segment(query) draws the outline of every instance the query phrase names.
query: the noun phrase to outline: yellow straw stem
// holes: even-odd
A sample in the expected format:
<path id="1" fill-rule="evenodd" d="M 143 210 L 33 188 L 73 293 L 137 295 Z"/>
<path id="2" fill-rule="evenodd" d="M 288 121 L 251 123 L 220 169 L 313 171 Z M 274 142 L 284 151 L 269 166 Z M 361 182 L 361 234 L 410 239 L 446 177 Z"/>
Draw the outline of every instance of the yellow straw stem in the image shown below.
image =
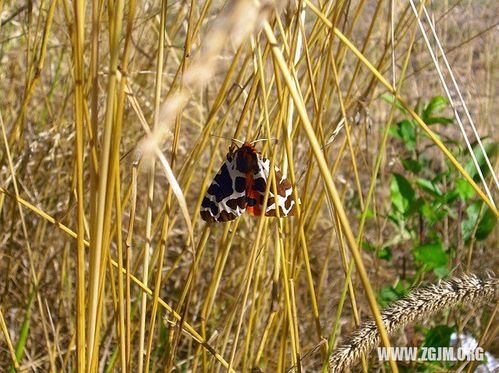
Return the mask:
<path id="1" fill-rule="evenodd" d="M 301 95 L 298 91 L 294 80 L 293 80 L 283 56 L 279 48 L 271 27 L 268 22 L 264 21 L 263 28 L 266 36 L 269 42 L 272 46 L 272 52 L 278 64 L 286 84 L 295 103 L 297 111 L 300 117 L 302 126 L 307 136 L 314 155 L 318 163 L 326 188 L 336 210 L 342 228 L 348 243 L 359 274 L 360 278 L 365 290 L 368 301 L 379 331 L 383 345 L 388 348 L 390 344 L 386 330 L 381 319 L 381 315 L 371 286 L 354 236 L 342 205 L 327 164 L 316 136 L 307 114 Z M 393 372 L 399 372 L 394 361 L 390 358 L 390 365 Z"/>

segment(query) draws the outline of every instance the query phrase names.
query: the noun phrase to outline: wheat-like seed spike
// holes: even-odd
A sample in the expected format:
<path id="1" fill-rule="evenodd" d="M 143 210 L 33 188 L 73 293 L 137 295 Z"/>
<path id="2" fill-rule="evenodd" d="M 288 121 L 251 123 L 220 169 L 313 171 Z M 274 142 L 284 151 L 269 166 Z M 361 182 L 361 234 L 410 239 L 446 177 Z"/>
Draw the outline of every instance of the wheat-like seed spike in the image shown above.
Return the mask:
<path id="1" fill-rule="evenodd" d="M 463 274 L 443 280 L 436 284 L 414 289 L 406 296 L 396 301 L 381 312 L 381 316 L 388 333 L 391 334 L 410 323 L 418 322 L 429 318 L 434 314 L 446 308 L 454 307 L 458 304 L 471 304 L 476 305 L 486 302 L 492 302 L 495 298 L 497 285 L 499 284 L 499 279 L 491 276 L 484 280 L 471 273 Z M 379 334 L 375 323 L 372 319 L 363 323 L 352 335 L 348 341 L 333 351 L 329 359 L 329 365 L 331 372 L 339 372 L 356 362 L 360 357 L 362 353 L 366 354 L 373 350 L 379 343 Z"/>

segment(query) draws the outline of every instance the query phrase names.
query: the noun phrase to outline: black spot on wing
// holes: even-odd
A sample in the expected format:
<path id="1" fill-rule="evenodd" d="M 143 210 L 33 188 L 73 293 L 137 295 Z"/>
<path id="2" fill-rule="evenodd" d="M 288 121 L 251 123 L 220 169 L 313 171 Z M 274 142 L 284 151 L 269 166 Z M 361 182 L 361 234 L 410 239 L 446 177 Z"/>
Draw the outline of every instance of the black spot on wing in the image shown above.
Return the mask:
<path id="1" fill-rule="evenodd" d="M 216 221 L 214 217 L 215 216 L 212 216 L 208 210 L 202 210 L 200 213 L 201 216 L 204 221 L 209 222 L 214 222 Z"/>
<path id="2" fill-rule="evenodd" d="M 233 220 L 238 216 L 230 212 L 228 212 L 223 210 L 223 211 L 220 212 L 220 216 L 215 220 L 219 222 L 224 222 Z"/>
<path id="3" fill-rule="evenodd" d="M 219 189 L 219 186 L 217 184 L 213 183 L 209 186 L 209 187 L 207 191 L 208 194 L 215 196 Z"/>
<path id="4" fill-rule="evenodd" d="M 221 168 L 218 174 L 215 176 L 214 181 L 210 186 L 208 190 L 208 193 L 216 197 L 216 201 L 219 202 L 233 193 L 232 184 L 232 180 L 229 171 L 227 167 L 227 163 L 224 163 Z"/>
<path id="5" fill-rule="evenodd" d="M 218 205 L 206 197 L 205 196 L 203 200 L 201 205 L 204 209 L 208 209 L 212 216 L 216 216 L 219 212 L 219 210 Z M 206 211 L 208 210 L 203 210 Z"/>
<path id="6" fill-rule="evenodd" d="M 266 186 L 265 180 L 261 177 L 255 179 L 253 185 L 253 189 L 264 194 Z"/>
<path id="7" fill-rule="evenodd" d="M 240 209 L 244 209 L 246 208 L 247 200 L 246 196 L 240 196 L 242 197 L 231 199 L 229 199 L 226 203 L 227 206 L 233 210 L 236 211 L 239 206 Z"/>
<path id="8" fill-rule="evenodd" d="M 204 208 L 209 208 L 211 203 L 211 201 L 206 197 L 204 197 L 202 201 L 201 207 L 202 206 Z"/>
<path id="9" fill-rule="evenodd" d="M 241 193 L 245 191 L 246 185 L 246 179 L 243 177 L 239 177 L 239 176 L 235 178 L 235 188 L 236 192 Z"/>

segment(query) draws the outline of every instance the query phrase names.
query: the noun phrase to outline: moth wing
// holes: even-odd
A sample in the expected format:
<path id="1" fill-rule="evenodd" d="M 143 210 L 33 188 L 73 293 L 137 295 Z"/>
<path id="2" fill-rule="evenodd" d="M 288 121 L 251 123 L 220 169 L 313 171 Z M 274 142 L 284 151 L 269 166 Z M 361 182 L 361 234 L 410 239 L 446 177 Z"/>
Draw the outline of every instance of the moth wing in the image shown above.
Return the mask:
<path id="1" fill-rule="evenodd" d="M 276 216 L 276 203 L 279 209 L 279 216 L 284 217 L 290 215 L 294 215 L 296 212 L 295 202 L 292 195 L 293 191 L 291 183 L 282 174 L 281 170 L 275 165 L 275 175 L 277 187 L 277 198 L 275 198 L 273 191 L 273 187 L 271 186 L 265 212 L 265 216 Z M 261 215 L 262 205 L 267 183 L 270 178 L 270 161 L 258 154 L 258 159 L 259 171 L 254 174 L 252 188 L 248 188 L 247 195 L 248 204 L 247 208 L 248 212 L 253 215 Z"/>
<path id="2" fill-rule="evenodd" d="M 214 178 L 205 195 L 202 202 L 200 212 L 202 219 L 208 222 L 224 222 L 233 220 L 245 212 L 247 204 L 246 195 L 246 178 L 244 174 L 237 170 L 236 166 L 235 157 L 230 158 L 228 157 Z"/>

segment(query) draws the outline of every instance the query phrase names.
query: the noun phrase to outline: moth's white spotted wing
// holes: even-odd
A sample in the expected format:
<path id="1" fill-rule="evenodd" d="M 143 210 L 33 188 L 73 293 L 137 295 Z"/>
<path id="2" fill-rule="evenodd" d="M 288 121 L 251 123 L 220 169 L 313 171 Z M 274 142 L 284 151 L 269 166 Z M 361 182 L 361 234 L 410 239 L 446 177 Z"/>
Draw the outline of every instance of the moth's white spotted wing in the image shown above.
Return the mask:
<path id="1" fill-rule="evenodd" d="M 229 157 L 223 164 L 221 168 L 214 178 L 213 182 L 209 187 L 202 202 L 200 213 L 204 221 L 211 222 L 223 222 L 233 220 L 245 212 L 247 203 L 246 200 L 246 179 L 245 174 L 237 170 L 236 165 L 236 157 Z"/>

